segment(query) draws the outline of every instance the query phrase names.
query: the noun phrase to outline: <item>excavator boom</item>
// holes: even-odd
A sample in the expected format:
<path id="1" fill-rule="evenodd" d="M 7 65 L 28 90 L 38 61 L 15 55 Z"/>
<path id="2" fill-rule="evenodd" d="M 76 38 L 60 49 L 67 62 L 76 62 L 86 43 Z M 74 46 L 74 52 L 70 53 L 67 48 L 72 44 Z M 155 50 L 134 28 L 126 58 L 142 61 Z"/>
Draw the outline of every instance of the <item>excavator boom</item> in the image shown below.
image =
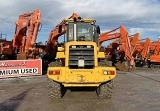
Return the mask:
<path id="1" fill-rule="evenodd" d="M 36 45 L 36 41 L 38 32 L 41 25 L 41 14 L 40 10 L 36 9 L 35 8 L 34 12 L 30 13 L 28 12 L 23 14 L 19 16 L 19 18 L 15 24 L 16 24 L 15 35 L 14 33 L 13 44 L 13 49 L 17 55 L 17 59 L 23 59 L 32 58 L 36 58 L 35 51 Z"/>
<path id="2" fill-rule="evenodd" d="M 104 35 L 106 34 L 101 35 L 99 39 L 99 43 L 100 45 L 105 41 L 115 39 L 120 37 L 121 36 L 120 33 L 113 33 L 115 34 L 110 34 Z"/>
<path id="3" fill-rule="evenodd" d="M 112 47 L 114 50 L 118 47 L 120 46 L 121 51 L 123 52 L 122 55 L 124 56 L 125 53 L 125 57 L 128 61 L 129 60 L 131 66 L 135 65 L 134 64 L 134 59 L 131 53 L 131 46 L 129 36 L 127 31 L 124 26 L 120 26 L 120 27 L 114 29 L 110 31 L 102 33 L 99 37 L 99 42 L 100 46 L 103 42 L 110 40 L 119 38 L 119 39 L 115 41 L 112 45 Z M 119 33 L 115 32 L 115 31 L 119 29 Z M 113 45 L 116 44 L 118 45 Z M 116 33 L 113 33 L 114 32 Z"/>
<path id="4" fill-rule="evenodd" d="M 51 58 L 51 61 L 54 57 L 55 58 L 56 55 L 58 42 L 57 41 L 59 36 L 64 35 L 62 34 L 66 33 L 67 28 L 65 24 L 66 24 L 67 20 L 66 22 L 66 19 L 65 19 L 60 23 L 50 32 L 46 46 L 44 54 L 43 53 L 41 58 L 44 58 L 42 57 L 48 58 L 48 56 L 49 54 L 49 57 L 52 57 L 48 60 L 50 61 Z M 77 13 L 73 13 L 72 16 L 71 16 L 67 19 L 78 19 L 78 14 Z M 61 29 L 61 33 L 60 31 Z"/>
<path id="5" fill-rule="evenodd" d="M 148 57 L 149 50 L 150 44 L 150 39 L 148 38 L 144 39 L 139 40 L 137 44 L 135 44 L 135 48 L 136 49 L 132 50 L 132 54 L 135 59 L 136 65 L 137 66 L 144 67 L 142 66 L 146 65 Z M 142 40 L 145 40 L 143 43 Z"/>
<path id="6" fill-rule="evenodd" d="M 40 10 L 36 9 L 38 10 L 36 10 L 33 12 L 31 17 L 30 20 L 28 28 L 28 36 L 27 37 L 25 50 L 27 51 L 28 49 L 34 46 L 36 42 L 37 36 L 41 22 L 41 14 Z"/>
<path id="7" fill-rule="evenodd" d="M 134 34 L 132 38 L 130 38 L 131 48 L 131 52 L 133 55 L 134 50 L 135 50 L 140 38 L 140 34 L 139 33 L 135 33 L 137 34 Z"/>
<path id="8" fill-rule="evenodd" d="M 150 42 L 150 38 L 146 38 L 146 40 L 143 46 L 143 49 L 141 53 L 142 55 L 142 59 L 145 60 L 147 59 L 147 55 L 149 52 Z"/>

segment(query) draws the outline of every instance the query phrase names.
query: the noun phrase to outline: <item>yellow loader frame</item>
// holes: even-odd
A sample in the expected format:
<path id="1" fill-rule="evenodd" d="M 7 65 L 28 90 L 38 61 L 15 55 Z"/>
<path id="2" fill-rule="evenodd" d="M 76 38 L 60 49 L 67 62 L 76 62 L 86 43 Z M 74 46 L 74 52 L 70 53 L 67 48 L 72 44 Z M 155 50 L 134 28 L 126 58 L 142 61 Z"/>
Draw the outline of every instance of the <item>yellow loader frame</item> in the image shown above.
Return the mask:
<path id="1" fill-rule="evenodd" d="M 57 56 L 56 58 L 64 59 L 65 61 L 65 66 L 53 67 L 48 67 L 47 75 L 48 77 L 49 78 L 57 82 L 61 83 L 66 87 L 70 87 L 75 86 L 73 87 L 84 86 L 98 86 L 102 83 L 106 82 L 115 78 L 116 74 L 116 69 L 115 67 L 99 66 L 98 65 L 98 58 L 105 58 L 105 56 L 104 52 L 99 52 L 99 48 L 98 48 L 96 43 L 94 42 L 89 42 L 85 41 L 81 42 L 76 42 L 72 41 L 74 42 L 67 42 L 65 48 L 65 49 L 61 47 L 58 48 Z M 94 47 L 94 53 L 95 67 L 92 69 L 69 69 L 68 65 L 69 53 L 69 46 L 74 45 L 78 45 L 76 44 L 81 45 L 93 45 Z M 55 74 L 56 71 L 59 71 L 59 74 Z"/>

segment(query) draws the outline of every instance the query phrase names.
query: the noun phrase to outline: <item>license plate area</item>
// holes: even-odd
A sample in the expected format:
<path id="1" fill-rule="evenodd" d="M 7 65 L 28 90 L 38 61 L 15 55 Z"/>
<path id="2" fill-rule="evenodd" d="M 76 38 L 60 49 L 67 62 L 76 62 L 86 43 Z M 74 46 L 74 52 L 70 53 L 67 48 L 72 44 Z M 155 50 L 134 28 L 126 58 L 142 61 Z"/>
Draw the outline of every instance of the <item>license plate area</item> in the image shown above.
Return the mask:
<path id="1" fill-rule="evenodd" d="M 69 81 L 75 83 L 83 83 L 90 82 L 94 82 L 95 78 L 95 73 L 94 75 L 93 71 L 70 71 L 69 77 Z"/>

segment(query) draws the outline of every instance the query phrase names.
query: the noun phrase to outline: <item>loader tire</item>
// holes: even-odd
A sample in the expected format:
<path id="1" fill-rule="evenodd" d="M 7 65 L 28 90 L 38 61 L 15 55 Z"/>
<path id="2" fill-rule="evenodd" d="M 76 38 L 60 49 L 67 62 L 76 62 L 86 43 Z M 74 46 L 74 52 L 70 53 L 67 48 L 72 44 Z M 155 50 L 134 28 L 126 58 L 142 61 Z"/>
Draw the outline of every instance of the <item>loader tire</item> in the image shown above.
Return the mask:
<path id="1" fill-rule="evenodd" d="M 66 89 L 62 84 L 48 78 L 48 96 L 51 98 L 63 98 L 61 97 L 65 94 L 66 90 Z M 62 66 L 62 63 L 58 61 L 53 61 L 55 62 L 52 62 L 47 66 L 52 67 Z"/>
<path id="2" fill-rule="evenodd" d="M 61 84 L 50 79 L 48 79 L 48 96 L 53 99 L 54 98 L 62 98 L 62 97 L 64 93 L 64 88 Z"/>
<path id="3" fill-rule="evenodd" d="M 102 84 L 98 87 L 96 91 L 98 96 L 101 98 L 110 99 L 112 97 L 113 93 L 113 80 L 111 80 L 107 82 Z"/>

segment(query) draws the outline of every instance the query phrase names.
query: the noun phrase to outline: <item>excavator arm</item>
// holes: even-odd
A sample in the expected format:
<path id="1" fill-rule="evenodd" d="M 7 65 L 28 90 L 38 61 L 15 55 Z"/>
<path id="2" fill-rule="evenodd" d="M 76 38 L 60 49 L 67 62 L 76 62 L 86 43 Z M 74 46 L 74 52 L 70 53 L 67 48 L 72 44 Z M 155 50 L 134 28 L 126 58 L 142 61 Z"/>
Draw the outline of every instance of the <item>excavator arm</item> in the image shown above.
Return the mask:
<path id="1" fill-rule="evenodd" d="M 17 57 L 17 59 L 24 59 L 31 58 L 35 58 L 35 54 L 34 50 L 36 46 L 35 47 L 36 43 L 35 45 L 37 37 L 37 36 L 41 22 L 41 14 L 40 10 L 36 9 L 33 13 L 30 13 L 28 12 L 21 15 L 20 14 L 18 21 L 14 24 L 16 24 L 15 35 L 14 33 L 13 43 L 13 47 L 15 51 L 16 54 L 18 54 Z"/>
<path id="2" fill-rule="evenodd" d="M 28 24 L 29 20 L 30 15 L 31 17 L 31 13 L 27 12 L 28 13 L 25 13 L 19 16 L 19 17 L 18 21 L 16 21 L 15 25 L 16 23 L 15 33 L 13 39 L 13 47 L 17 50 L 19 50 L 19 52 L 23 52 L 25 49 L 25 39 L 27 35 L 26 36 Z"/>
<path id="3" fill-rule="evenodd" d="M 113 33 L 115 34 L 110 34 L 104 35 L 104 34 L 100 36 L 99 41 L 100 46 L 104 41 L 115 39 L 120 37 L 121 36 L 120 33 Z"/>
<path id="4" fill-rule="evenodd" d="M 140 38 L 140 34 L 138 33 L 137 33 L 133 35 L 134 36 L 130 38 L 131 48 L 131 52 L 133 55 L 134 50 L 135 50 Z"/>
<path id="5" fill-rule="evenodd" d="M 25 51 L 28 52 L 28 49 L 32 49 L 35 45 L 38 33 L 41 22 L 41 14 L 40 10 L 36 9 L 38 10 L 36 10 L 33 12 L 28 25 L 28 33 L 26 41 Z"/>
<path id="6" fill-rule="evenodd" d="M 123 50 L 125 54 L 125 57 L 128 58 L 126 59 L 130 61 L 130 65 L 133 66 L 134 64 L 134 58 L 132 57 L 131 50 L 131 46 L 129 36 L 127 31 L 124 26 L 121 26 L 117 28 L 107 32 L 103 33 L 99 36 L 99 44 L 101 45 L 103 42 L 114 39 L 119 38 L 119 44 L 121 48 L 122 52 Z M 117 33 L 112 33 L 114 32 L 119 29 L 120 32 L 119 33 L 115 32 Z M 115 48 L 117 48 L 116 46 Z M 111 33 L 113 34 L 110 34 Z"/>
<path id="7" fill-rule="evenodd" d="M 54 59 L 56 57 L 57 47 L 58 41 L 57 41 L 59 36 L 64 35 L 62 34 L 66 33 L 67 28 L 65 19 L 60 23 L 50 32 L 46 46 L 45 51 L 44 55 L 43 53 L 41 57 L 41 58 L 46 57 L 44 56 L 49 55 L 53 61 L 53 57 Z M 71 19 L 69 18 L 77 19 L 78 18 L 78 14 L 77 13 L 73 13 L 71 17 L 68 18 Z M 48 56 L 47 57 L 48 59 Z"/>
<path id="8" fill-rule="evenodd" d="M 142 58 L 142 60 L 145 60 L 149 51 L 150 43 L 150 39 L 148 38 L 146 38 L 144 42 L 138 42 L 135 46 L 137 47 L 132 51 L 133 53 L 132 54 L 136 59 L 136 56 L 138 53 L 141 54 Z M 144 39 L 140 40 L 141 41 Z"/>
<path id="9" fill-rule="evenodd" d="M 131 44 L 131 51 L 132 51 L 131 53 L 135 50 L 140 38 L 140 34 L 139 33 L 136 33 L 136 34 L 132 35 L 129 36 L 129 39 L 130 39 L 130 44 Z M 119 39 L 117 39 L 112 42 L 112 46 L 113 46 L 113 44 L 119 44 Z M 115 35 L 117 35 L 116 37 L 118 37 L 118 35 L 116 34 Z M 112 47 L 110 46 L 110 47 Z M 119 36 L 120 37 L 120 36 Z"/>
<path id="10" fill-rule="evenodd" d="M 118 38 L 122 35 L 120 33 L 116 33 L 110 34 L 110 33 L 114 32 L 120 28 L 120 27 L 114 29 L 113 30 L 102 33 L 99 38 L 99 44 L 100 46 L 103 42 L 114 39 Z"/>
<path id="11" fill-rule="evenodd" d="M 146 60 L 147 56 L 147 55 L 149 52 L 150 42 L 150 38 L 146 38 L 146 40 L 144 44 L 143 45 L 143 49 L 141 53 L 143 61 L 144 60 Z"/>
<path id="12" fill-rule="evenodd" d="M 124 26 L 121 26 L 120 29 L 121 36 L 120 40 L 122 45 L 121 44 L 122 49 L 125 53 L 125 55 L 128 59 L 130 61 L 130 65 L 133 66 L 134 64 L 134 59 L 131 53 L 131 46 L 129 36 L 127 31 Z"/>
<path id="13" fill-rule="evenodd" d="M 140 67 L 138 66 L 143 67 L 145 65 L 146 65 L 148 57 L 150 44 L 150 39 L 148 38 L 144 39 L 139 40 L 137 44 L 135 45 L 136 47 L 132 52 L 132 54 L 135 60 L 136 66 Z M 143 43 L 142 40 L 145 40 Z"/>

